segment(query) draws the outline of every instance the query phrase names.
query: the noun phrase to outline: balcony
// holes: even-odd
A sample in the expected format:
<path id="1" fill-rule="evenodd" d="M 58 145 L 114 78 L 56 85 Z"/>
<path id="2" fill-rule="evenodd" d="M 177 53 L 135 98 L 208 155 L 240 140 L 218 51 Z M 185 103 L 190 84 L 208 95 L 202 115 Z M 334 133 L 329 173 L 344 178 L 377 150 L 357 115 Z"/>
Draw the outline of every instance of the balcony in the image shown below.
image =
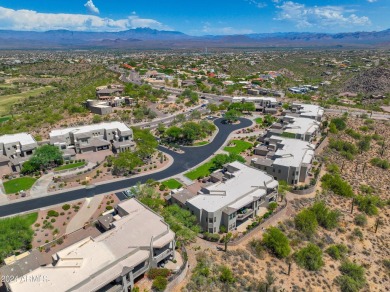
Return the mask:
<path id="1" fill-rule="evenodd" d="M 169 255 L 170 255 L 172 251 L 171 249 L 168 249 L 164 251 L 153 257 L 153 258 L 155 261 L 157 263 L 164 259 Z"/>
<path id="2" fill-rule="evenodd" d="M 238 221 L 242 221 L 244 220 L 253 214 L 254 210 L 250 208 L 246 208 L 248 209 L 245 209 L 239 212 L 241 212 L 241 213 L 237 215 L 237 219 Z"/>

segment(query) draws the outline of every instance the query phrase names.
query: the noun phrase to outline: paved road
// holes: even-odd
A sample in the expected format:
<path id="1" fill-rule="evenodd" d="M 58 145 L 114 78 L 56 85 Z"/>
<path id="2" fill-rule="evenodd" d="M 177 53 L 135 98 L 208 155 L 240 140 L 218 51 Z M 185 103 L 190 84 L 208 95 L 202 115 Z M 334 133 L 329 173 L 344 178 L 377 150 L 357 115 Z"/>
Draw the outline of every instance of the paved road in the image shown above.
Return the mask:
<path id="1" fill-rule="evenodd" d="M 136 178 L 131 178 L 119 181 L 109 182 L 102 184 L 90 189 L 74 190 L 65 191 L 55 195 L 51 195 L 39 198 L 22 201 L 0 206 L 0 217 L 8 216 L 41 208 L 87 197 L 92 197 L 96 195 L 115 191 L 133 186 L 138 182 L 144 183 L 148 179 L 162 180 L 186 171 L 211 157 L 223 144 L 226 140 L 231 132 L 235 131 L 242 128 L 249 127 L 253 122 L 245 118 L 240 119 L 241 123 L 236 125 L 232 125 L 222 124 L 222 118 L 215 120 L 215 125 L 219 128 L 219 132 L 211 143 L 201 147 L 181 147 L 186 152 L 183 154 L 179 154 L 161 147 L 160 150 L 170 154 L 174 159 L 173 164 L 168 168 L 159 172 Z"/>

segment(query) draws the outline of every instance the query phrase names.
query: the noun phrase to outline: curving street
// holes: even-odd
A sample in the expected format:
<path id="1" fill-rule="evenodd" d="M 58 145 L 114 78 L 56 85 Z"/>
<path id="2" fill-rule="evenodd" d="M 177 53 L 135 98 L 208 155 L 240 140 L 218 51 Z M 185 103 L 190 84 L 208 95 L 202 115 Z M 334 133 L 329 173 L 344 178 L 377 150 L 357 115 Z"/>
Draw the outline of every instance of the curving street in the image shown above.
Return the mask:
<path id="1" fill-rule="evenodd" d="M 5 205 L 0 206 L 0 217 L 14 215 L 19 213 L 26 212 L 53 205 L 64 203 L 70 201 L 101 194 L 112 192 L 133 186 L 138 182 L 144 183 L 147 179 L 162 180 L 186 171 L 201 163 L 211 157 L 225 142 L 230 134 L 236 130 L 248 127 L 252 125 L 252 121 L 244 118 L 240 118 L 240 123 L 235 125 L 223 124 L 221 118 L 214 121 L 219 131 L 212 142 L 202 147 L 181 147 L 185 151 L 182 155 L 159 146 L 159 150 L 170 154 L 174 159 L 173 164 L 168 168 L 159 172 L 140 177 L 127 179 L 118 181 L 113 181 L 98 185 L 93 188 L 85 189 L 70 190 L 59 193 L 38 198 L 25 200 Z"/>

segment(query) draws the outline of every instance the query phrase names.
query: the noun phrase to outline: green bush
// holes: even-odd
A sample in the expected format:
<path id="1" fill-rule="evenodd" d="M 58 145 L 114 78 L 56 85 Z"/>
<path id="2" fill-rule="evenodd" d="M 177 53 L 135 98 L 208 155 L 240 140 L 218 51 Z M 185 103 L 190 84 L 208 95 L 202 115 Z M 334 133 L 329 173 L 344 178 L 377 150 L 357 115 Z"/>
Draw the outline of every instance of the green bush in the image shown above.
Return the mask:
<path id="1" fill-rule="evenodd" d="M 354 218 L 354 223 L 359 226 L 363 226 L 367 225 L 367 217 L 363 214 L 357 214 Z"/>
<path id="2" fill-rule="evenodd" d="M 317 245 L 310 243 L 308 245 L 297 252 L 294 257 L 298 265 L 310 271 L 318 271 L 324 264 L 322 257 L 322 251 Z"/>
<path id="3" fill-rule="evenodd" d="M 345 141 L 340 140 L 330 139 L 329 143 L 329 147 L 337 151 L 343 156 L 349 160 L 352 160 L 355 154 L 356 155 L 358 152 L 358 150 L 356 146 L 352 143 Z"/>
<path id="4" fill-rule="evenodd" d="M 289 241 L 285 234 L 279 229 L 275 227 L 269 227 L 263 235 L 263 243 L 276 257 L 280 258 L 284 258 L 288 256 L 290 254 L 291 250 L 289 243 Z"/>
<path id="5" fill-rule="evenodd" d="M 316 214 L 309 209 L 304 209 L 299 213 L 295 216 L 294 220 L 296 229 L 302 232 L 307 238 L 311 238 L 315 233 L 318 225 Z"/>
<path id="6" fill-rule="evenodd" d="M 204 234 L 204 239 L 210 241 L 214 242 L 218 242 L 220 240 L 220 236 L 219 234 L 215 234 L 206 232 Z"/>
<path id="7" fill-rule="evenodd" d="M 113 208 L 113 206 L 109 205 L 108 205 L 104 208 L 107 210 L 112 210 Z"/>
<path id="8" fill-rule="evenodd" d="M 343 118 L 333 118 L 330 123 L 335 125 L 336 129 L 340 131 L 345 130 L 347 125 L 346 124 L 345 119 Z"/>
<path id="9" fill-rule="evenodd" d="M 52 217 L 58 217 L 59 215 L 59 213 L 53 210 L 49 210 L 47 214 L 47 216 Z"/>
<path id="10" fill-rule="evenodd" d="M 363 239 L 363 235 L 362 231 L 358 228 L 355 228 L 352 232 L 352 236 L 357 237 L 361 240 Z"/>
<path id="11" fill-rule="evenodd" d="M 153 280 L 154 279 L 160 276 L 161 277 L 167 278 L 170 274 L 170 270 L 165 268 L 152 268 L 148 271 L 147 276 L 148 278 Z"/>
<path id="12" fill-rule="evenodd" d="M 68 204 L 64 204 L 62 207 L 62 209 L 66 211 L 70 209 L 71 206 Z"/>
<path id="13" fill-rule="evenodd" d="M 379 197 L 375 195 L 365 195 L 363 196 L 357 196 L 356 198 L 356 202 L 359 209 L 361 211 L 367 214 L 368 215 L 377 215 L 378 213 L 378 207 L 382 207 L 383 203 Z"/>
<path id="14" fill-rule="evenodd" d="M 152 288 L 157 291 L 164 291 L 166 288 L 168 283 L 167 279 L 161 276 L 159 276 L 154 279 L 152 284 Z"/>
<path id="15" fill-rule="evenodd" d="M 383 160 L 377 157 L 376 157 L 372 159 L 371 158 L 370 163 L 373 165 L 386 170 L 390 168 L 390 162 L 385 159 L 383 159 Z"/>
<path id="16" fill-rule="evenodd" d="M 337 173 L 334 174 L 328 173 L 321 178 L 322 186 L 324 189 L 329 190 L 338 195 L 345 197 L 353 197 L 354 193 L 352 188 L 347 181 L 343 180 L 339 174 Z"/>
<path id="17" fill-rule="evenodd" d="M 234 283 L 235 281 L 233 274 L 230 268 L 226 266 L 222 266 L 220 269 L 220 274 L 219 278 L 221 282 L 228 283 Z"/>
<path id="18" fill-rule="evenodd" d="M 342 292 L 356 292 L 363 288 L 366 282 L 365 276 L 365 272 L 364 268 L 356 264 L 349 261 L 344 261 L 339 269 L 342 275 L 336 278 L 336 282 L 340 287 Z"/>
<path id="19" fill-rule="evenodd" d="M 348 248 L 344 245 L 343 244 L 340 244 L 336 245 L 332 245 L 327 248 L 326 251 L 333 259 L 338 260 L 345 257 L 345 256 L 348 252 Z"/>
<path id="20" fill-rule="evenodd" d="M 330 230 L 335 228 L 338 224 L 340 213 L 337 211 L 330 210 L 325 204 L 325 202 L 321 201 L 316 203 L 309 209 L 315 214 L 318 224 L 326 229 Z"/>
<path id="21" fill-rule="evenodd" d="M 272 212 L 276 209 L 278 205 L 277 202 L 271 202 L 270 204 L 269 202 L 268 209 L 269 210 Z"/>

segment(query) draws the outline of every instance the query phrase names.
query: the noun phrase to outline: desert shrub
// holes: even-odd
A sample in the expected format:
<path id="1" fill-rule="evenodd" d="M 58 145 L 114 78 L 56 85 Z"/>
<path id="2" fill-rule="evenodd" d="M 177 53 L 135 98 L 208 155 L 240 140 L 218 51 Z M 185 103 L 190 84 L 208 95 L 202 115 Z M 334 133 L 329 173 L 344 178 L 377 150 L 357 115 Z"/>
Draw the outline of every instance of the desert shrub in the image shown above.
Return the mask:
<path id="1" fill-rule="evenodd" d="M 159 276 L 166 278 L 170 275 L 170 270 L 165 268 L 152 268 L 148 271 L 147 276 L 148 278 L 153 280 Z"/>
<path id="2" fill-rule="evenodd" d="M 294 258 L 298 265 L 310 271 L 316 271 L 320 269 L 324 264 L 322 257 L 322 251 L 317 245 L 310 243 L 308 245 L 300 250 L 295 254 Z"/>
<path id="3" fill-rule="evenodd" d="M 368 215 L 377 215 L 378 213 L 378 207 L 382 207 L 383 203 L 379 197 L 375 195 L 365 195 L 363 196 L 357 196 L 356 198 L 356 202 L 359 209 L 361 211 L 367 214 Z"/>
<path id="4" fill-rule="evenodd" d="M 356 155 L 358 152 L 358 150 L 356 146 L 352 143 L 345 141 L 333 139 L 330 139 L 329 143 L 329 147 L 337 151 L 343 156 L 349 160 L 352 160 L 355 154 Z"/>
<path id="5" fill-rule="evenodd" d="M 272 211 L 272 212 L 276 209 L 278 205 L 277 202 L 271 202 L 270 204 L 269 202 L 268 209 L 268 210 Z"/>
<path id="6" fill-rule="evenodd" d="M 68 204 L 64 204 L 62 207 L 62 209 L 66 211 L 70 209 L 71 206 Z"/>
<path id="7" fill-rule="evenodd" d="M 339 245 L 332 245 L 327 248 L 326 251 L 333 259 L 337 260 L 343 258 L 344 258 L 348 251 L 348 249 L 345 245 L 341 244 L 337 244 Z"/>
<path id="8" fill-rule="evenodd" d="M 352 231 L 352 235 L 355 237 L 357 237 L 362 240 L 363 239 L 363 235 L 362 231 L 358 228 L 356 228 Z"/>
<path id="9" fill-rule="evenodd" d="M 108 205 L 104 208 L 107 210 L 111 210 L 114 208 L 110 205 Z"/>
<path id="10" fill-rule="evenodd" d="M 383 160 L 377 157 L 376 157 L 372 159 L 371 158 L 370 163 L 373 165 L 386 170 L 390 168 L 390 162 L 385 159 L 383 159 Z"/>
<path id="11" fill-rule="evenodd" d="M 336 278 L 336 282 L 340 287 L 342 292 L 356 292 L 363 288 L 366 281 L 364 273 L 365 273 L 364 268 L 356 264 L 349 261 L 344 261 L 339 269 L 342 275 Z"/>
<path id="12" fill-rule="evenodd" d="M 47 216 L 52 217 L 58 217 L 59 215 L 59 213 L 53 210 L 49 210 L 47 214 Z"/>
<path id="13" fill-rule="evenodd" d="M 230 268 L 226 266 L 221 266 L 220 268 L 220 272 L 219 279 L 221 282 L 228 283 L 234 283 L 235 281 L 233 274 Z"/>
<path id="14" fill-rule="evenodd" d="M 310 209 L 304 209 L 299 213 L 295 216 L 294 220 L 296 229 L 303 233 L 307 238 L 310 238 L 315 234 L 318 224 L 316 216 Z"/>
<path id="15" fill-rule="evenodd" d="M 347 126 L 344 118 L 333 118 L 330 123 L 335 125 L 336 129 L 340 131 L 345 130 Z"/>
<path id="16" fill-rule="evenodd" d="M 280 258 L 284 258 L 288 256 L 290 254 L 291 250 L 287 236 L 279 229 L 275 227 L 269 227 L 263 235 L 263 243 L 276 257 Z"/>
<path id="17" fill-rule="evenodd" d="M 321 201 L 316 203 L 309 209 L 315 214 L 318 224 L 321 226 L 329 230 L 333 229 L 337 227 L 340 215 L 341 214 L 337 211 L 330 210 L 325 204 L 325 202 Z"/>
<path id="18" fill-rule="evenodd" d="M 249 249 L 254 253 L 256 257 L 261 258 L 263 257 L 264 247 L 261 241 L 256 239 L 252 239 L 249 243 Z"/>
<path id="19" fill-rule="evenodd" d="M 168 283 L 167 279 L 161 276 L 158 276 L 153 280 L 152 287 L 155 291 L 164 291 L 166 288 Z"/>
<path id="20" fill-rule="evenodd" d="M 206 232 L 204 234 L 204 239 L 209 240 L 207 241 L 218 242 L 220 238 L 220 235 L 219 234 L 215 234 Z"/>
<path id="21" fill-rule="evenodd" d="M 338 195 L 346 197 L 353 197 L 354 193 L 352 188 L 348 182 L 342 179 L 340 175 L 337 173 L 332 174 L 328 173 L 321 178 L 322 186 L 325 189 L 329 190 Z"/>
<path id="22" fill-rule="evenodd" d="M 367 223 L 367 217 L 363 214 L 357 214 L 354 218 L 354 223 L 359 226 L 365 226 Z"/>

